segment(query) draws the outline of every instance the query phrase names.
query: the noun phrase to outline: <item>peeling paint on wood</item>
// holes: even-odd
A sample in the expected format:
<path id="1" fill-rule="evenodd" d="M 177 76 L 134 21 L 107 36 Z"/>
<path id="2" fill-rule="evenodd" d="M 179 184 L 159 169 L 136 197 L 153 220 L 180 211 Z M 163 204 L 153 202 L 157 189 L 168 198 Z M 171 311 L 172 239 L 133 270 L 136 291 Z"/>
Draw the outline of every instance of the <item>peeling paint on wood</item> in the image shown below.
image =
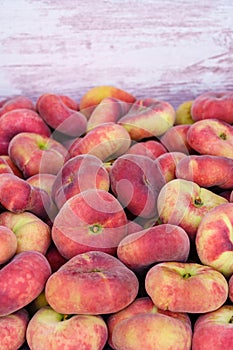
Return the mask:
<path id="1" fill-rule="evenodd" d="M 175 106 L 184 101 L 190 99 L 207 90 L 233 90 L 233 4 L 231 0 L 183 1 L 159 0 L 110 0 L 106 1 L 80 0 L 0 0 L 0 36 L 1 40 L 0 55 L 0 97 L 23 94 L 35 99 L 44 92 L 56 92 L 69 95 L 77 100 L 91 87 L 104 84 L 113 85 L 125 89 L 139 97 L 154 97 L 169 101 Z"/>

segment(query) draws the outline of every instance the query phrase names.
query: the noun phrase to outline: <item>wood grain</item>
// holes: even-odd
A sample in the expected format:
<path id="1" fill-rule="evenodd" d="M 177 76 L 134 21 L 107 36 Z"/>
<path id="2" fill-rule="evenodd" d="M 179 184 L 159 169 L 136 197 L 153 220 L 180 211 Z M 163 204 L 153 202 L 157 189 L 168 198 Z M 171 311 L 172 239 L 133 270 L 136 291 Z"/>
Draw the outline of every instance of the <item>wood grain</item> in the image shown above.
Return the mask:
<path id="1" fill-rule="evenodd" d="M 134 94 L 138 97 L 154 97 L 171 102 L 175 107 L 185 100 L 192 99 L 202 92 L 209 90 L 233 90 L 233 4 L 231 0 L 184 1 L 162 0 L 128 0 L 98 0 L 52 0 L 0 0 L 1 7 L 0 16 L 0 36 L 1 40 L 0 55 L 0 98 L 20 94 L 26 95 L 35 100 L 44 92 L 64 93 L 78 100 L 91 87 L 104 84 L 117 86 Z"/>

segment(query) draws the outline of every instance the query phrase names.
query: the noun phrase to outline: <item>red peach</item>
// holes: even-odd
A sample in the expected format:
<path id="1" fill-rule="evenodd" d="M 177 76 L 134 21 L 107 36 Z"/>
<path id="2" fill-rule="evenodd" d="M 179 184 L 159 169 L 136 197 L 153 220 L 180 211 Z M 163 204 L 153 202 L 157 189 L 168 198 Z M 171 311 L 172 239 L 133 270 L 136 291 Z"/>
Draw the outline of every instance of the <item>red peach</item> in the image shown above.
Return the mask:
<path id="1" fill-rule="evenodd" d="M 229 298 L 232 303 L 233 301 L 233 276 L 232 274 L 228 281 L 229 293 Z"/>
<path id="2" fill-rule="evenodd" d="M 5 263 L 11 259 L 15 254 L 17 249 L 17 240 L 15 235 L 11 229 L 5 226 L 0 223 L 0 244 L 1 248 L 0 253 L 0 265 Z"/>
<path id="3" fill-rule="evenodd" d="M 44 205 L 48 218 L 48 224 L 51 226 L 58 212 L 58 209 L 52 198 L 52 188 L 56 178 L 56 175 L 52 174 L 43 173 L 39 173 L 32 176 L 26 179 L 26 180 L 33 188 L 37 187 L 42 190 L 46 191 L 49 196 L 50 201 L 47 207 L 45 202 Z"/>
<path id="4" fill-rule="evenodd" d="M 213 91 L 209 91 L 200 95 L 194 100 L 191 108 L 191 112 L 192 118 L 195 122 L 200 120 L 209 119 L 218 119 L 231 124 L 233 123 L 233 91 L 225 91 L 217 92 Z"/>
<path id="5" fill-rule="evenodd" d="M 157 207 L 160 221 L 163 223 L 168 223 L 182 227 L 187 233 L 192 241 L 194 241 L 198 227 L 203 217 L 213 208 L 219 206 L 217 205 L 228 203 L 226 199 L 210 190 L 201 187 L 194 182 L 181 179 L 174 179 L 165 184 L 160 191 L 157 200 Z"/>
<path id="6" fill-rule="evenodd" d="M 45 286 L 45 284 L 51 273 L 50 265 L 44 255 L 35 251 L 26 251 L 18 254 L 0 270 L 0 282 L 1 286 L 0 295 L 1 300 L 0 309 L 0 316 L 4 316 L 14 312 L 26 306 L 39 295 Z"/>
<path id="7" fill-rule="evenodd" d="M 21 132 L 13 137 L 10 142 L 8 148 L 8 153 L 10 157 L 15 164 L 21 171 L 25 179 L 36 174 L 41 173 L 46 173 L 57 174 L 57 173 L 63 165 L 67 151 L 65 147 L 59 142 L 53 139 L 46 136 L 30 132 Z"/>
<path id="8" fill-rule="evenodd" d="M 29 315 L 26 309 L 21 309 L 17 311 L 8 315 L 0 317 L 0 337 L 1 341 L 0 346 L 0 350 L 11 350 L 18 349 L 25 343 L 26 337 L 26 332 L 29 320 Z"/>
<path id="9" fill-rule="evenodd" d="M 52 239 L 61 255 L 68 259 L 78 254 L 93 250 L 103 251 L 111 254 L 115 254 L 118 245 L 121 239 L 127 235 L 127 217 L 121 205 L 113 195 L 106 191 L 98 189 L 91 189 L 83 191 L 67 200 L 65 204 L 61 208 L 54 221 L 52 229 Z"/>
<path id="10" fill-rule="evenodd" d="M 168 152 L 166 153 L 161 155 L 155 160 L 155 164 L 158 169 L 161 173 L 166 183 L 176 178 L 176 169 L 177 165 L 180 161 L 182 159 L 187 157 L 185 153 L 177 152 Z"/>
<path id="11" fill-rule="evenodd" d="M 233 126 L 221 120 L 215 119 L 205 119 L 196 122 L 190 126 L 187 135 L 187 140 L 190 147 L 200 154 L 212 155 L 233 158 Z"/>
<path id="12" fill-rule="evenodd" d="M 59 95 L 59 96 L 64 104 L 69 108 L 77 111 L 79 110 L 79 105 L 77 101 L 70 97 L 66 95 Z M 43 96 L 42 94 L 41 98 Z"/>
<path id="13" fill-rule="evenodd" d="M 146 291 L 156 306 L 161 309 L 176 312 L 199 313 L 205 313 L 216 310 L 226 302 L 228 295 L 228 285 L 227 281 L 221 273 L 210 267 L 198 263 L 184 262 L 162 262 L 150 268 L 146 275 L 145 282 Z"/>
<path id="14" fill-rule="evenodd" d="M 68 199 L 77 194 L 88 189 L 95 188 L 104 190 L 108 191 L 110 187 L 110 182 L 109 175 L 102 161 L 97 157 L 93 155 L 89 154 L 84 154 L 71 158 L 70 160 L 66 161 L 58 173 L 52 187 L 52 197 L 58 208 L 61 208 L 62 206 Z"/>
<path id="15" fill-rule="evenodd" d="M 6 113 L 17 109 L 28 109 L 36 111 L 35 110 L 35 106 L 32 100 L 29 98 L 25 96 L 16 96 L 6 100 L 4 104 L 1 106 L 0 107 L 0 117 Z"/>
<path id="16" fill-rule="evenodd" d="M 28 211 L 32 212 L 40 217 L 45 217 L 47 214 L 46 209 L 50 205 L 50 200 L 49 196 L 47 192 L 37 187 L 31 185 L 24 180 L 20 178 L 13 174 L 8 173 L 0 174 L 0 202 L 3 207 L 8 210 L 14 213 L 19 213 L 24 211 Z"/>
<path id="17" fill-rule="evenodd" d="M 9 156 L 10 155 L 1 155 L 0 158 L 1 162 L 5 163 L 9 168 L 8 167 L 9 171 L 7 172 L 11 172 L 17 176 L 21 178 L 23 178 L 23 174 L 22 173 L 11 159 Z"/>
<path id="18" fill-rule="evenodd" d="M 233 305 L 224 305 L 217 310 L 207 313 L 203 315 L 199 315 L 197 319 L 194 324 L 194 329 L 192 343 L 192 350 L 208 350 L 212 349 L 217 350 L 222 350 L 224 345 L 225 349 L 229 350 L 233 348 L 233 335 L 232 337 L 233 327 L 232 323 L 233 317 Z"/>
<path id="19" fill-rule="evenodd" d="M 163 224 L 156 226 L 136 232 L 125 237 L 119 244 L 117 250 L 117 256 L 123 263 L 133 270 L 144 269 L 155 263 L 165 261 L 179 261 L 184 262 L 188 259 L 190 248 L 189 238 L 186 232 L 179 226 L 167 224 Z"/>
<path id="20" fill-rule="evenodd" d="M 133 154 L 126 154 L 119 157 L 114 162 L 110 170 L 110 179 L 112 191 L 124 207 L 126 207 L 133 215 L 140 216 L 144 218 L 151 218 L 157 216 L 157 208 L 156 203 L 158 194 L 165 181 L 162 175 L 156 166 L 153 160 L 145 156 Z"/>
<path id="21" fill-rule="evenodd" d="M 160 137 L 160 141 L 169 152 L 180 152 L 186 154 L 190 154 L 194 153 L 194 151 L 188 142 L 187 138 L 187 134 L 190 127 L 190 125 L 186 124 L 182 124 L 180 125 L 175 125 L 168 130 Z"/>
<path id="22" fill-rule="evenodd" d="M 57 132 L 74 137 L 78 137 L 85 133 L 87 125 L 87 121 L 85 116 L 80 112 L 76 110 L 69 108 L 64 102 L 64 98 L 62 99 L 59 95 L 46 93 L 40 96 L 36 103 L 36 107 L 38 112 L 41 117 L 51 128 L 56 129 Z"/>
<path id="23" fill-rule="evenodd" d="M 176 177 L 187 180 L 192 181 L 203 187 L 212 187 L 217 186 L 223 189 L 233 189 L 233 159 L 226 157 L 221 156 L 203 155 L 192 155 L 190 156 L 186 156 L 184 159 L 180 160 L 176 166 Z"/>
<path id="24" fill-rule="evenodd" d="M 94 155 L 99 158 L 104 162 L 115 159 L 126 152 L 130 146 L 131 142 L 130 136 L 124 127 L 115 123 L 109 122 L 97 126 L 93 129 L 88 132 L 83 138 L 78 139 L 72 143 L 71 148 L 70 146 L 68 157 L 71 158 L 83 154 L 90 154 Z"/>
<path id="25" fill-rule="evenodd" d="M 109 332 L 108 344 L 114 349 L 131 350 L 139 350 L 143 349 L 152 350 L 171 350 L 190 350 L 192 335 L 191 323 L 188 315 L 184 313 L 175 313 L 158 309 L 148 297 L 135 299 L 129 306 L 118 312 L 110 316 L 107 321 Z M 144 330 L 143 334 L 140 330 Z"/>
<path id="26" fill-rule="evenodd" d="M 153 140 L 148 140 L 143 142 L 143 141 L 134 144 L 124 153 L 127 154 L 134 154 L 146 156 L 154 160 L 160 156 L 161 155 L 168 152 L 167 151 L 166 149 L 159 141 Z"/>
<path id="27" fill-rule="evenodd" d="M 36 112 L 32 110 L 26 109 L 16 109 L 18 110 L 13 110 L 4 114 L 0 119 L 0 155 L 8 155 L 8 146 L 11 139 L 16 135 L 21 132 L 32 132 L 49 137 L 52 134 L 48 126 Z"/>
<path id="28" fill-rule="evenodd" d="M 92 251 L 85 253 L 76 255 L 67 262 L 57 271 L 52 274 L 47 281 L 45 288 L 45 296 L 50 306 L 57 312 L 67 314 L 89 314 L 93 315 L 113 313 L 119 311 L 129 305 L 137 296 L 139 285 L 136 275 L 115 257 L 106 253 L 97 251 Z"/>

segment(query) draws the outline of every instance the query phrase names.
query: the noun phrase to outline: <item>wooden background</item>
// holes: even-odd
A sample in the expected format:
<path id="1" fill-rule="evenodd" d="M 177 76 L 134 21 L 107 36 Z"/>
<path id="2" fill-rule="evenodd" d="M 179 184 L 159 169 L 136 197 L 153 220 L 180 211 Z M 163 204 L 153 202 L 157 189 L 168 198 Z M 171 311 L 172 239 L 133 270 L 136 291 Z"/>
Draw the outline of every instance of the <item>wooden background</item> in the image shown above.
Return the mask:
<path id="1" fill-rule="evenodd" d="M 44 92 L 56 92 L 66 94 L 78 100 L 91 87 L 104 84 L 113 85 L 127 90 L 139 97 L 154 97 L 166 100 L 176 106 L 185 100 L 190 99 L 207 90 L 233 90 L 233 0 L 209 0 L 205 1 L 185 0 L 131 0 L 127 1 L 119 0 L 0 0 L 0 98 L 19 94 L 23 94 L 35 99 Z"/>

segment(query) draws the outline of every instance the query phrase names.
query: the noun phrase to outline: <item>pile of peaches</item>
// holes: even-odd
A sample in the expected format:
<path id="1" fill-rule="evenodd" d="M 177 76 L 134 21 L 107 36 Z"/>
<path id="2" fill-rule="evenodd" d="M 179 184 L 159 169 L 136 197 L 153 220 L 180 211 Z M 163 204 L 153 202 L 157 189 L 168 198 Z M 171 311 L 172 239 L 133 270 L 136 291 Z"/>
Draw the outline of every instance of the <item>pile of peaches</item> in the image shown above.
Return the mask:
<path id="1" fill-rule="evenodd" d="M 35 101 L 25 96 L 13 96 L 0 101 L 0 350 L 30 349 L 35 350 L 142 350 L 227 350 L 233 350 L 233 91 L 206 92 L 189 101 L 185 101 L 176 109 L 168 102 L 149 97 L 140 99 L 128 92 L 113 86 L 97 86 L 90 89 L 77 101 L 68 96 L 48 93 L 42 95 Z"/>

